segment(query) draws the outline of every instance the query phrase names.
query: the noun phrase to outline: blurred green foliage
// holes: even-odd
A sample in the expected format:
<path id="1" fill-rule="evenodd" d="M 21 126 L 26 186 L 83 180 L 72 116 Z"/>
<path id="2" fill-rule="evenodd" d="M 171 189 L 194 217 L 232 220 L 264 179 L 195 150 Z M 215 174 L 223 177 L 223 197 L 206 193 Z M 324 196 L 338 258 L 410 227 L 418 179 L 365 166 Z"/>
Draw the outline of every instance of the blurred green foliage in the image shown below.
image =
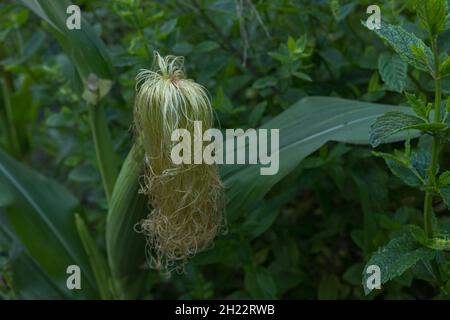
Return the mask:
<path id="1" fill-rule="evenodd" d="M 414 91 L 427 98 L 434 96 L 431 78 L 401 65 L 394 74 L 390 64 L 402 64 L 397 57 L 360 23 L 367 18 L 366 9 L 373 1 L 315 0 L 193 0 L 143 1 L 137 0 L 95 1 L 79 0 L 83 18 L 103 42 L 111 64 L 113 88 L 100 102 L 106 113 L 115 151 L 124 159 L 131 146 L 135 76 L 141 68 L 151 68 L 153 52 L 186 56 L 187 75 L 208 88 L 217 116 L 217 126 L 224 128 L 251 128 L 266 123 L 302 98 L 309 96 L 329 96 L 396 105 L 406 103 L 399 91 Z M 386 169 L 382 160 L 371 157 L 371 148 L 332 142 L 323 146 L 274 186 L 262 202 L 250 212 L 236 212 L 240 217 L 228 225 L 229 232 L 216 240 L 213 248 L 196 256 L 187 266 L 185 274 L 174 274 L 167 278 L 155 272 L 147 273 L 141 298 L 167 298 L 204 299 L 213 298 L 356 299 L 365 298 L 361 282 L 363 268 L 369 257 L 407 222 L 421 221 L 422 195 L 416 190 L 406 187 Z M 65 186 L 78 200 L 84 220 L 102 251 L 106 251 L 104 239 L 107 205 L 89 126 L 88 106 L 82 95 L 83 81 L 72 56 L 61 47 L 61 35 L 46 21 L 34 14 L 18 0 L 0 4 L 0 65 L 2 88 L 0 95 L 0 147 L 24 164 Z M 0 292 L 3 298 L 67 297 L 67 293 L 46 282 L 46 275 L 33 270 L 37 263 L 10 231 L 10 226 L 0 233 Z M 367 298 L 433 298 L 438 292 L 426 282 L 431 275 L 418 265 Z M 417 34 L 422 32 L 412 10 L 412 1 L 379 0 L 383 19 Z M 36 278 L 31 289 L 14 275 L 19 259 L 29 261 L 26 265 Z M 10 200 L 0 181 L 0 207 Z M 449 50 L 450 34 L 447 30 L 441 38 L 443 49 Z M 450 82 L 444 82 L 444 92 L 450 93 Z M 6 215 L 0 208 L 0 217 Z"/>

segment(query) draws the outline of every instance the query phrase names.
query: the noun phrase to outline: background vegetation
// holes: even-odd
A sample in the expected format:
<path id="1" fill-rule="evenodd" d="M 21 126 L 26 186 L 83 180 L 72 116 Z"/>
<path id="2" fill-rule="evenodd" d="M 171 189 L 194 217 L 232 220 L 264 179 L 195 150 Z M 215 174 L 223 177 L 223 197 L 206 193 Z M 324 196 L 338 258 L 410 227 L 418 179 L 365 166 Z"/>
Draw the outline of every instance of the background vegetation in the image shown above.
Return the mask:
<path id="1" fill-rule="evenodd" d="M 3 298 L 75 298 L 122 297 L 191 299 L 226 298 L 339 299 L 379 298 L 388 299 L 445 297 L 431 283 L 433 277 L 422 262 L 366 297 L 361 282 L 364 265 L 376 249 L 386 244 L 407 222 L 421 224 L 422 193 L 405 185 L 388 171 L 383 160 L 373 157 L 368 142 L 368 122 L 328 135 L 323 132 L 327 129 L 369 116 L 373 117 L 395 107 L 381 105 L 374 109 L 371 103 L 406 106 L 404 91 L 415 92 L 432 100 L 434 88 L 431 78 L 410 68 L 374 34 L 360 24 L 367 19 L 366 8 L 374 1 L 310 0 L 260 0 L 77 1 L 83 16 L 82 31 L 72 32 L 65 29 L 65 1 L 24 1 L 5 1 L 0 6 L 0 121 L 0 293 Z M 272 178 L 255 176 L 259 169 L 239 166 L 223 166 L 222 175 L 227 187 L 228 233 L 217 238 L 213 248 L 196 256 L 186 267 L 186 273 L 165 277 L 154 271 L 145 271 L 143 243 L 140 235 L 128 237 L 122 233 L 117 238 L 123 247 L 113 247 L 114 258 L 107 254 L 107 211 L 111 209 L 104 190 L 91 129 L 93 115 L 102 124 L 104 115 L 111 138 L 118 171 L 132 144 L 132 117 L 135 77 L 141 68 L 150 68 L 154 49 L 161 53 L 186 56 L 187 75 L 209 89 L 220 128 L 251 128 L 267 125 L 281 128 L 282 147 L 280 175 Z M 383 19 L 418 35 L 423 35 L 410 1 L 379 0 Z M 114 268 L 114 263 L 132 275 L 122 292 L 102 291 L 97 268 Z M 83 291 L 65 290 L 66 267 L 77 262 L 83 269 Z M 87 78 L 93 72 L 100 80 L 100 100 L 89 95 Z M 450 49 L 450 34 L 447 30 L 439 39 L 443 51 Z M 445 223 L 448 212 L 443 203 L 435 203 L 435 210 Z M 100 249 L 86 254 L 84 248 L 92 240 L 91 247 Z M 444 94 L 450 93 L 450 82 L 443 81 Z M 399 147 L 395 144 L 379 148 L 385 151 Z M 444 150 L 443 165 L 448 164 L 448 150 Z M 356 100 L 346 102 L 333 97 Z"/>

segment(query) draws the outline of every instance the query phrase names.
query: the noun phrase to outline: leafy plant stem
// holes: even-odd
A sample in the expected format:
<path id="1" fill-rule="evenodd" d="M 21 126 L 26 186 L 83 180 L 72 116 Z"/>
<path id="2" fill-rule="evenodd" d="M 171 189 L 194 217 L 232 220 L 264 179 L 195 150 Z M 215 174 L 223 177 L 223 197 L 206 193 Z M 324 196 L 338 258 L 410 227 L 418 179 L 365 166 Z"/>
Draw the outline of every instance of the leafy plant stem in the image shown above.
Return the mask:
<path id="1" fill-rule="evenodd" d="M 439 55 L 437 45 L 437 37 L 432 37 L 432 49 L 434 54 L 435 66 L 435 71 L 436 75 L 435 80 L 435 95 L 434 116 L 434 120 L 436 123 L 440 121 L 442 90 L 442 84 L 439 73 Z M 433 193 L 430 191 L 426 191 L 424 203 L 424 228 L 428 238 L 432 238 L 434 234 L 433 225 L 434 215 L 432 203 L 433 199 Z M 429 169 L 429 184 L 434 186 L 435 184 L 437 170 L 440 150 L 440 139 L 438 136 L 434 136 L 432 146 L 432 157 Z M 439 267 L 436 261 L 434 259 L 431 264 L 434 275 L 439 283 L 442 281 L 441 279 Z"/>

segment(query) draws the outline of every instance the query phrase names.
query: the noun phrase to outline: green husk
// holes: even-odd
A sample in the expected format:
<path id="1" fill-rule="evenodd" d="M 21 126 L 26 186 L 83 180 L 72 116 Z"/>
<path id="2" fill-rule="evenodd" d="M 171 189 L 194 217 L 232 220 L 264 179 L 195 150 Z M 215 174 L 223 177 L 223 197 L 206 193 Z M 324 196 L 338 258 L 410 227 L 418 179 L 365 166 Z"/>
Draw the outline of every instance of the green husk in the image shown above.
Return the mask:
<path id="1" fill-rule="evenodd" d="M 129 153 L 122 167 L 116 182 L 112 195 L 112 199 L 108 213 L 106 224 L 106 247 L 108 255 L 108 261 L 111 271 L 113 281 L 121 299 L 136 299 L 141 291 L 145 275 L 145 257 L 144 253 L 145 245 L 145 241 L 140 234 L 133 231 L 135 224 L 148 215 L 148 202 L 146 196 L 139 193 L 139 177 L 143 169 L 143 152 L 138 144 L 135 144 Z"/>

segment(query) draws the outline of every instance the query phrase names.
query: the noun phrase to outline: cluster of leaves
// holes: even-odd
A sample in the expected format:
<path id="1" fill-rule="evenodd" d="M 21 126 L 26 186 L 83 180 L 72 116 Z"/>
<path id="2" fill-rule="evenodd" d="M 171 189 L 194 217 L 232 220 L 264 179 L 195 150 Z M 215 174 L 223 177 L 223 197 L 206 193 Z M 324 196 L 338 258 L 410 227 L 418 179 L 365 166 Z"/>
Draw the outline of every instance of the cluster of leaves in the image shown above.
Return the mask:
<path id="1" fill-rule="evenodd" d="M 390 52 L 376 36 L 360 24 L 371 1 L 342 0 L 324 1 L 188 0 L 152 1 L 124 0 L 110 1 L 79 1 L 83 18 L 81 31 L 69 31 L 64 28 L 66 1 L 22 1 L 0 4 L 0 65 L 2 90 L 0 96 L 0 293 L 6 298 L 82 298 L 105 297 L 176 298 L 306 298 L 337 299 L 366 297 L 361 282 L 365 261 L 387 265 L 402 263 L 383 276 L 383 282 L 392 279 L 379 294 L 383 298 L 433 297 L 439 294 L 427 269 L 427 261 L 442 257 L 445 244 L 445 220 L 440 218 L 441 233 L 431 242 L 416 228 L 404 229 L 405 224 L 421 225 L 421 193 L 414 189 L 427 179 L 428 141 L 422 138 L 423 149 L 386 155 L 392 147 L 386 145 L 383 155 L 395 175 L 388 175 L 380 159 L 372 157 L 368 147 L 343 144 L 369 145 L 369 127 L 374 119 L 387 112 L 374 127 L 371 138 L 373 144 L 402 140 L 405 136 L 416 137 L 417 131 L 445 135 L 447 126 L 446 115 L 440 124 L 431 120 L 431 107 L 426 101 L 433 95 L 432 74 L 425 73 L 434 59 L 425 43 L 411 34 L 423 35 L 414 11 L 414 1 L 380 1 L 384 19 L 391 22 L 378 32 L 383 39 L 394 45 L 395 53 Z M 109 201 L 102 187 L 102 177 L 91 136 L 90 109 L 93 102 L 98 110 L 104 110 L 116 155 L 123 160 L 131 145 L 131 130 L 135 77 L 139 69 L 151 67 L 153 49 L 165 54 L 185 55 L 188 76 L 209 89 L 221 128 L 264 126 L 281 129 L 280 173 L 272 177 L 261 177 L 257 166 L 222 166 L 221 173 L 227 188 L 227 215 L 229 232 L 217 239 L 213 248 L 196 256 L 182 275 L 174 274 L 168 279 L 155 272 L 143 272 L 143 247 L 134 243 L 131 216 L 114 247 L 117 259 L 104 260 L 109 244 L 105 239 L 108 208 L 121 205 Z M 109 267 L 114 271 L 114 263 L 133 271 L 132 283 L 144 283 L 144 288 L 127 287 L 128 293 L 109 290 Z M 83 269 L 83 291 L 68 291 L 65 286 L 66 266 L 76 263 Z M 89 91 L 89 74 L 95 74 L 101 87 L 113 88 L 98 101 L 92 101 Z M 448 174 L 441 174 L 433 192 L 447 194 Z M 447 51 L 450 34 L 446 31 L 439 37 L 442 50 Z M 417 92 L 406 96 L 413 108 L 392 106 L 405 103 L 402 92 Z M 393 238 L 388 255 L 376 250 Z M 443 80 L 443 92 L 450 93 L 450 83 Z M 433 30 L 443 30 L 442 25 L 427 22 Z M 450 63 L 443 56 L 442 76 Z M 311 98 L 307 96 L 326 96 L 330 98 Z M 404 186 L 398 177 L 409 182 Z"/>
<path id="2" fill-rule="evenodd" d="M 433 282 L 440 286 L 445 293 L 449 294 L 450 284 L 450 275 L 448 271 L 445 251 L 450 250 L 450 244 L 447 231 L 436 217 L 432 203 L 435 196 L 439 197 L 450 208 L 449 190 L 450 172 L 439 167 L 440 153 L 449 139 L 449 125 L 450 97 L 446 104 L 442 105 L 442 79 L 448 76 L 448 55 L 445 51 L 440 54 L 437 38 L 448 26 L 449 7 L 445 0 L 430 0 L 428 1 L 417 1 L 415 8 L 420 25 L 427 33 L 431 47 L 413 34 L 398 26 L 385 24 L 375 32 L 389 44 L 404 62 L 417 70 L 428 73 L 434 80 L 435 101 L 431 104 L 411 93 L 405 93 L 408 104 L 411 106 L 411 112 L 389 112 L 378 118 L 372 125 L 369 139 L 373 147 L 377 147 L 399 132 L 407 131 L 413 136 L 420 135 L 419 146 L 412 148 L 409 138 L 406 141 L 404 150 L 396 150 L 392 153 L 374 152 L 376 156 L 382 157 L 393 174 L 409 186 L 417 188 L 425 192 L 424 214 L 424 229 L 416 225 L 406 225 L 401 233 L 392 238 L 388 244 L 377 251 L 368 262 L 366 266 L 377 265 L 381 270 L 381 284 L 402 275 L 419 262 L 427 266 L 433 275 Z M 367 287 L 368 276 L 366 272 L 362 283 L 367 293 L 374 289 Z M 406 65 L 391 71 L 399 74 L 408 67 Z M 393 82 L 401 93 L 401 82 Z M 441 114 L 442 106 L 446 112 Z M 385 67 L 383 62 L 380 67 Z M 393 74 L 390 79 L 395 78 Z"/>

